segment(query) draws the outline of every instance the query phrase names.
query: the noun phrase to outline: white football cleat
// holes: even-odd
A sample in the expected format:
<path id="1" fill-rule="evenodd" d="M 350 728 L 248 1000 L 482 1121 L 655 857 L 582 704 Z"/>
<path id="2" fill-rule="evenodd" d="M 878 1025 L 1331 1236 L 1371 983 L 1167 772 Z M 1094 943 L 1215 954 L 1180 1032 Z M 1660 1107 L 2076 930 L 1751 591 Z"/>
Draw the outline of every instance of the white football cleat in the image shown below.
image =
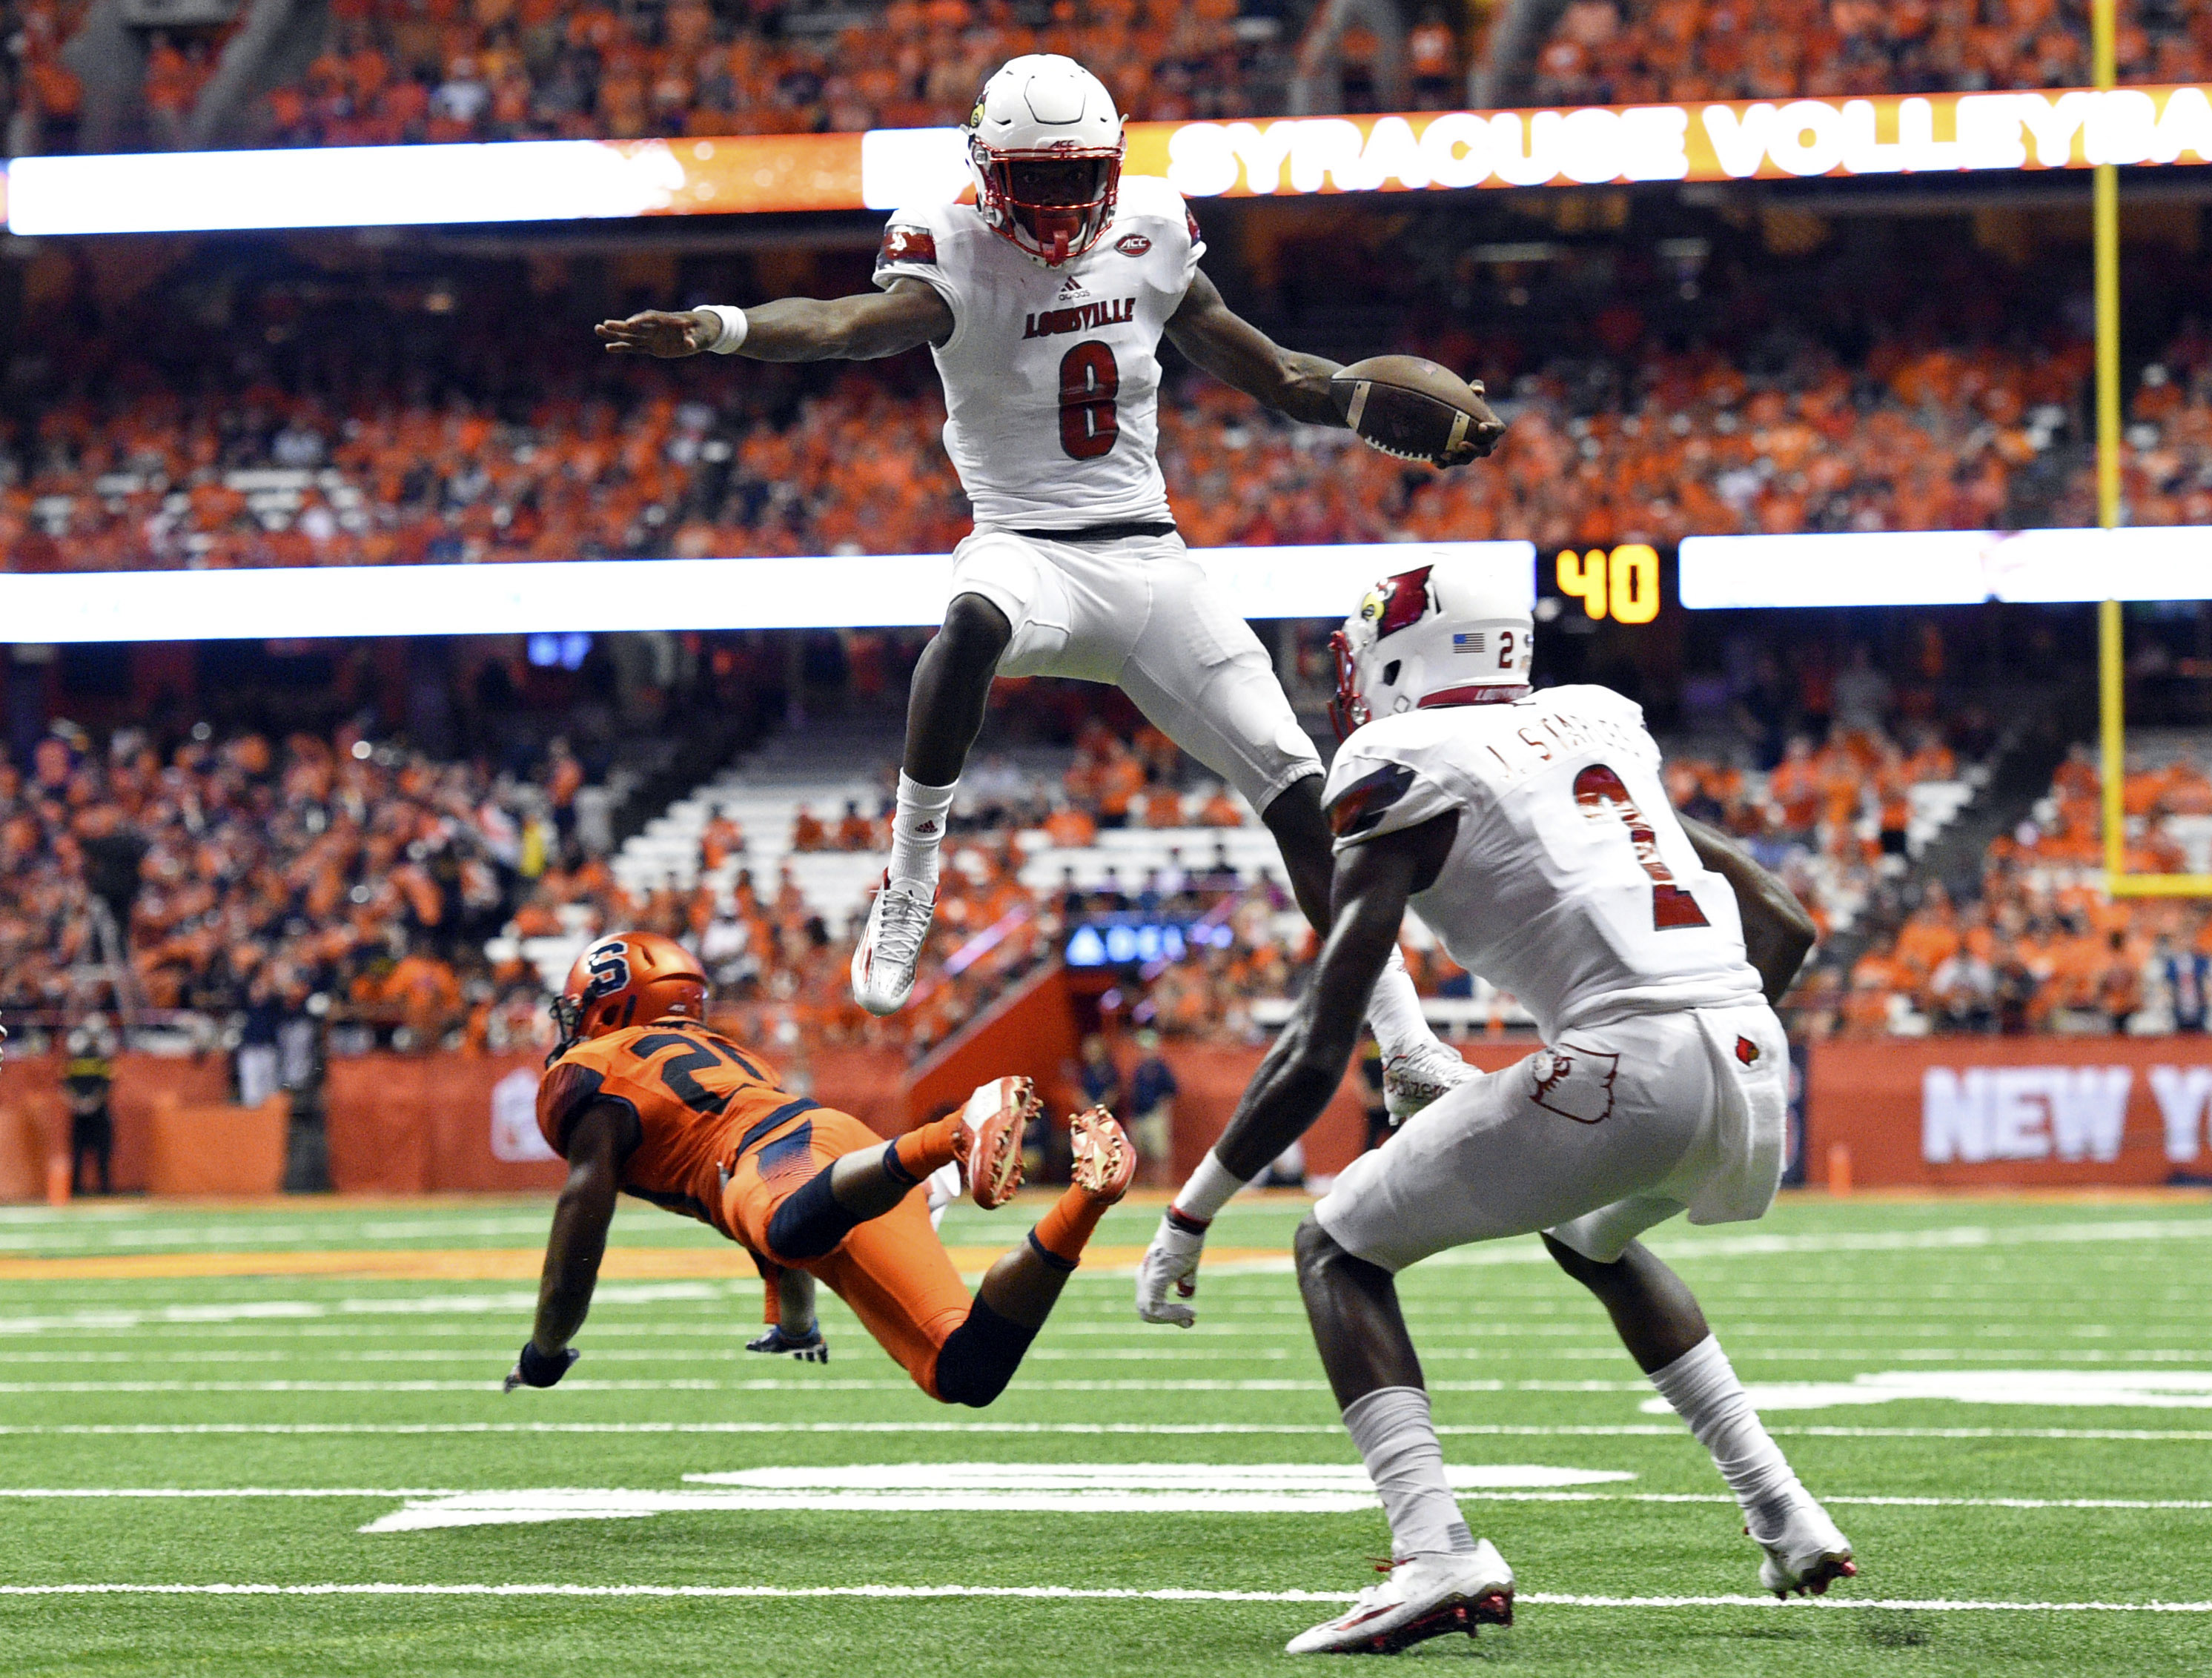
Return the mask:
<path id="1" fill-rule="evenodd" d="M 1019 1189 L 1023 1181 L 1022 1142 L 1029 1122 L 1042 1107 L 1030 1079 L 1009 1075 L 982 1085 L 973 1092 L 961 1113 L 963 1152 L 959 1156 L 971 1197 L 979 1207 L 990 1211 L 1006 1204 Z"/>
<path id="2" fill-rule="evenodd" d="M 1393 1125 L 1401 1123 L 1462 1083 L 1479 1075 L 1479 1071 L 1433 1036 L 1413 1048 L 1386 1057 L 1383 1070 L 1383 1092 L 1386 1109 Z"/>
<path id="3" fill-rule="evenodd" d="M 1765 1553 L 1759 1568 L 1762 1587 L 1785 1599 L 1790 1593 L 1822 1595 L 1836 1579 L 1856 1577 L 1857 1572 L 1850 1544 L 1818 1501 L 1800 1491 L 1780 1530 L 1771 1540 L 1752 1535 Z"/>
<path id="4" fill-rule="evenodd" d="M 1300 1634 L 1286 1645 L 1286 1653 L 1392 1653 L 1419 1641 L 1461 1631 L 1474 1638 L 1478 1624 L 1511 1625 L 1515 1580 L 1509 1565 L 1486 1539 L 1470 1553 L 1431 1553 L 1395 1563 L 1384 1582 L 1364 1590 L 1346 1612 Z"/>
<path id="5" fill-rule="evenodd" d="M 853 998 L 870 1013 L 882 1017 L 895 1012 L 905 1004 L 914 987 L 919 958 L 933 919 L 935 895 L 892 879 L 887 870 L 852 958 L 850 979 Z"/>

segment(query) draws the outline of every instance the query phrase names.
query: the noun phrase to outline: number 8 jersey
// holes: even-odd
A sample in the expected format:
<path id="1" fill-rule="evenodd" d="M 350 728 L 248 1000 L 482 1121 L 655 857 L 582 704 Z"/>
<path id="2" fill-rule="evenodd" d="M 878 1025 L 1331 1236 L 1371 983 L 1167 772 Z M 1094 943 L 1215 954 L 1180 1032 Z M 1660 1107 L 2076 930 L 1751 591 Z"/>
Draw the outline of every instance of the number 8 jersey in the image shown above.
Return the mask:
<path id="1" fill-rule="evenodd" d="M 1667 799 L 1658 774 L 1662 756 L 1635 703 L 1600 685 L 1565 685 L 1510 702 L 1417 709 L 1379 719 L 1355 731 L 1337 753 L 1323 794 L 1338 850 L 1456 811 L 1457 836 L 1435 882 L 1412 902 L 1458 964 L 1516 997 L 1534 1017 L 1544 1041 L 1556 1044 L 1562 1032 L 1634 1015 L 1762 1001 L 1761 980 L 1746 959 L 1738 903 L 1725 879 L 1703 867 Z"/>
<path id="2" fill-rule="evenodd" d="M 1194 277 L 1204 244 L 1181 196 L 1162 178 L 1123 176 L 1114 222 L 1087 253 L 1057 268 L 1042 267 L 990 228 L 969 203 L 953 202 L 896 211 L 887 223 L 873 277 L 881 288 L 902 277 L 925 281 L 944 295 L 956 321 L 951 337 L 933 350 L 948 407 L 943 441 L 981 527 L 1062 531 L 1119 522 L 1167 522 L 1171 519 L 1158 458 L 1158 340 Z"/>

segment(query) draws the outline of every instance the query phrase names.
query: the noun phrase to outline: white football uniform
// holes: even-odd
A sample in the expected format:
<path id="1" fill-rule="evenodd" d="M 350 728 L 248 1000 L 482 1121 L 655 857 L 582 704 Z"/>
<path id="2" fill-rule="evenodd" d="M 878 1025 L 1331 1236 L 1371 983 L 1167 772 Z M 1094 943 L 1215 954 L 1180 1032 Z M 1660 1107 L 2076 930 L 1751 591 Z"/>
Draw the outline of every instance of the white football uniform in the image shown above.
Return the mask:
<path id="1" fill-rule="evenodd" d="M 1435 882 L 1412 902 L 1457 963 L 1517 997 L 1535 1018 L 1546 1047 L 1512 1067 L 1459 1085 L 1345 1171 L 1316 1213 L 1340 1244 L 1392 1270 L 1470 1241 L 1547 1229 L 1589 1256 L 1610 1262 L 1641 1230 L 1686 1209 L 1693 1223 L 1758 1218 L 1772 1201 L 1783 1161 L 1789 1066 L 1785 1037 L 1745 955 L 1738 905 L 1728 881 L 1701 866 L 1658 778 L 1661 757 L 1636 705 L 1606 688 L 1579 684 L 1543 690 L 1513 702 L 1416 710 L 1372 722 L 1352 734 L 1333 763 L 1324 795 L 1339 849 L 1451 812 L 1457 834 Z"/>
<path id="2" fill-rule="evenodd" d="M 1165 733 L 1262 810 L 1290 783 L 1322 769 L 1255 635 L 1213 588 L 1176 534 L 1158 459 L 1158 340 L 1191 284 L 1205 246 L 1181 197 L 1163 179 L 1123 176 L 1114 222 L 1089 252 L 1057 268 L 1042 268 L 990 228 L 970 204 L 952 201 L 899 210 L 888 220 L 874 277 L 879 287 L 905 277 L 933 285 L 953 313 L 953 333 L 933 351 L 947 400 L 944 444 L 975 509 L 975 530 L 956 550 L 952 591 L 990 599 L 1013 627 L 1001 674 L 1061 676 L 1119 684 Z"/>

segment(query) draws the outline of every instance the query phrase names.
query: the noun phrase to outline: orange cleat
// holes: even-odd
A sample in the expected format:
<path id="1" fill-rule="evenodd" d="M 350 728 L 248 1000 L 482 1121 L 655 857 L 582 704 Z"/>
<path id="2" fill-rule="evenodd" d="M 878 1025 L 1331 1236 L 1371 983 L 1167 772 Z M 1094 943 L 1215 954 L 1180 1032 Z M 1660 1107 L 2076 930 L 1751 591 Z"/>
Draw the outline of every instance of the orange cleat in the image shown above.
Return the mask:
<path id="1" fill-rule="evenodd" d="M 1103 1105 L 1070 1117 L 1070 1136 L 1072 1149 L 1071 1183 L 1106 1206 L 1119 1202 L 1132 1184 L 1138 1161 L 1136 1152 L 1111 1114 Z"/>
<path id="2" fill-rule="evenodd" d="M 1042 1106 L 1029 1079 L 1010 1075 L 981 1085 L 974 1091 L 962 1111 L 958 1155 L 971 1199 L 982 1209 L 996 1209 L 1009 1201 L 1023 1184 L 1022 1142 L 1028 1122 Z"/>

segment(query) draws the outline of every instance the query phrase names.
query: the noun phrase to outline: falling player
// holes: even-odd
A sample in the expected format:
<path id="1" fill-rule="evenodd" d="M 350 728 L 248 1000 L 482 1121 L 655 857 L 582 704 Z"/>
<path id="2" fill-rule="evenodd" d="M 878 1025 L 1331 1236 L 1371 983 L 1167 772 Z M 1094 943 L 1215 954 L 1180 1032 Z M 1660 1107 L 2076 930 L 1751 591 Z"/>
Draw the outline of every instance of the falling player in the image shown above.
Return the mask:
<path id="1" fill-rule="evenodd" d="M 823 1360 L 823 1340 L 813 1317 L 813 1280 L 826 1283 L 927 1394 L 945 1402 L 985 1407 L 1001 1393 L 1056 1300 L 1099 1219 L 1128 1189 L 1137 1158 L 1115 1122 L 1100 1108 L 1072 1119 L 1073 1183 L 1024 1242 L 990 1268 L 972 1302 L 937 1237 L 919 1185 L 951 1165 L 961 1169 L 977 1205 L 1000 1207 L 1019 1188 L 1021 1132 L 1036 1104 L 1024 1079 L 1001 1079 L 980 1087 L 962 1111 L 885 1142 L 854 1118 L 784 1091 L 766 1063 L 702 1023 L 708 985 L 701 965 L 678 944 L 656 933 L 625 932 L 599 939 L 579 958 L 554 1008 L 561 1035 L 538 1099 L 540 1130 L 571 1169 L 553 1216 L 534 1330 L 505 1384 L 551 1387 L 580 1356 L 570 1345 L 590 1305 L 618 1191 L 702 1219 L 748 1249 L 775 1287 L 781 1308 L 775 1328 L 749 1348 Z"/>
<path id="2" fill-rule="evenodd" d="M 1787 890 L 1726 837 L 1674 814 L 1657 777 L 1661 757 L 1634 703 L 1593 684 L 1532 691 L 1526 583 L 1504 587 L 1468 562 L 1439 561 L 1379 584 L 1340 635 L 1339 709 L 1355 727 L 1330 769 L 1326 806 L 1335 836 L 1334 921 L 1311 983 L 1215 1148 L 1177 1195 L 1139 1270 L 1139 1315 L 1185 1325 L 1206 1225 L 1229 1197 L 1312 1123 L 1338 1087 L 1354 1044 L 1360 1004 L 1412 901 L 1458 963 L 1522 999 L 1547 1046 L 1506 1069 L 1459 1083 L 1346 1170 L 1297 1234 L 1299 1283 L 1336 1399 L 1389 1512 L 1396 1566 L 1345 1614 L 1295 1638 L 1291 1652 L 1393 1649 L 1486 1620 L 1510 1623 L 1514 1577 L 1490 1542 L 1475 1542 L 1449 1492 L 1419 1362 L 1397 1302 L 1395 1274 L 1449 1247 L 1539 1231 L 1555 1261 L 1602 1301 L 1632 1354 L 1711 1454 L 1741 1506 L 1768 1590 L 1820 1591 L 1856 1571 L 1848 1541 L 1794 1475 L 1759 1421 L 1688 1288 L 1635 1237 L 1681 1211 L 1697 1224 L 1758 1218 L 1771 1202 L 1782 1166 L 1789 1050 L 1773 1009 L 1813 943 L 1814 928 Z"/>
<path id="3" fill-rule="evenodd" d="M 946 392 L 945 447 L 975 508 L 975 529 L 956 549 L 950 605 L 914 674 L 890 864 L 852 960 L 853 994 L 871 1012 L 890 1014 L 908 1000 L 933 915 L 945 823 L 996 675 L 1066 677 L 1118 684 L 1175 743 L 1243 793 L 1275 836 L 1299 905 L 1316 928 L 1328 922 L 1329 845 L 1318 795 L 1322 768 L 1253 632 L 1211 586 L 1176 534 L 1157 457 L 1159 339 L 1164 335 L 1193 362 L 1271 408 L 1309 423 L 1343 426 L 1328 392 L 1336 362 L 1284 350 L 1231 311 L 1198 264 L 1205 246 L 1181 197 L 1164 179 L 1122 175 L 1123 124 L 1105 87 L 1070 58 L 1036 54 L 1012 59 L 985 82 L 965 131 L 975 198 L 906 207 L 889 218 L 874 277 L 881 294 L 642 314 L 597 327 L 611 351 L 667 356 L 712 352 L 779 362 L 877 358 L 929 344 Z M 1368 1012 L 1385 1056 L 1387 1098 L 1408 1112 L 1465 1069 L 1429 1032 L 1402 960 L 1394 950 Z M 1459 465 L 1489 453 L 1504 429 L 1487 410 L 1437 465 Z"/>

